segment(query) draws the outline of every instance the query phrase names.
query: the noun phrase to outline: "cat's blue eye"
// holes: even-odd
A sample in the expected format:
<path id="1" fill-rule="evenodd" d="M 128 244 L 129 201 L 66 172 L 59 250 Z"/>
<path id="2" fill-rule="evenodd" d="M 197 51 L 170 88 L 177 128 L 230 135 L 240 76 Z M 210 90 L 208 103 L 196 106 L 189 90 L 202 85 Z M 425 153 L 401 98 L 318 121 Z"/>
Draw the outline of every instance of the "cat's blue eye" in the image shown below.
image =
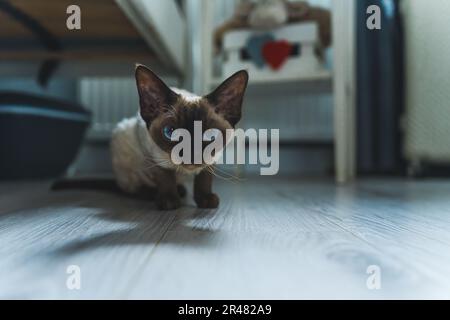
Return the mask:
<path id="1" fill-rule="evenodd" d="M 165 126 L 164 128 L 163 126 L 163 134 L 166 139 L 171 140 L 172 134 L 173 134 L 174 128 L 169 126 Z"/>

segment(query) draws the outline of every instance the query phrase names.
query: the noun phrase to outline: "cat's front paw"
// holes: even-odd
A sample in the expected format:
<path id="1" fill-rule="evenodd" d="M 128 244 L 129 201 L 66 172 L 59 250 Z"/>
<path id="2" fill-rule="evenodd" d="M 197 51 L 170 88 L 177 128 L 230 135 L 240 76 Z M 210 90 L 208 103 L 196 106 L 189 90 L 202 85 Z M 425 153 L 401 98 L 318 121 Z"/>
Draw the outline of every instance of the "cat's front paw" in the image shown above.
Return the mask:
<path id="1" fill-rule="evenodd" d="M 219 197 L 215 194 L 214 193 L 210 193 L 208 194 L 204 194 L 200 196 L 195 197 L 195 201 L 198 207 L 200 208 L 209 209 L 213 209 L 218 207 L 220 201 Z"/>
<path id="2" fill-rule="evenodd" d="M 173 210 L 177 209 L 181 207 L 181 201 L 180 197 L 176 194 L 162 194 L 157 196 L 156 202 L 157 208 L 160 210 Z"/>

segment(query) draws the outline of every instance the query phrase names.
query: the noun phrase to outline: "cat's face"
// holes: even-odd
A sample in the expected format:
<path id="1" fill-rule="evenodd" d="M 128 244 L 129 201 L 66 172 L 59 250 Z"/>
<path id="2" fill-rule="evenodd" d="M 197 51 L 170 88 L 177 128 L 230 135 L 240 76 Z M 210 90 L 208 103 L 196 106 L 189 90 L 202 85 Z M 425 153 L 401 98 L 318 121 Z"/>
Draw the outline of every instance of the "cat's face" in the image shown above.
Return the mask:
<path id="1" fill-rule="evenodd" d="M 242 103 L 249 76 L 246 71 L 241 71 L 235 74 L 222 83 L 215 91 L 206 96 L 192 99 L 178 94 L 165 85 L 163 81 L 147 68 L 139 65 L 136 69 L 136 77 L 140 101 L 140 113 L 147 125 L 149 134 L 161 151 L 159 157 L 165 164 L 170 163 L 170 167 L 180 168 L 184 171 L 191 172 L 201 171 L 206 165 L 205 160 L 210 163 L 210 159 L 202 159 L 202 164 L 194 164 L 195 152 L 200 150 L 200 148 L 194 149 L 194 143 L 200 143 L 202 156 L 205 147 L 212 142 L 202 140 L 204 133 L 209 129 L 209 133 L 221 133 L 223 138 L 222 149 L 226 143 L 226 130 L 233 128 L 240 119 Z M 188 164 L 174 165 L 171 158 L 172 149 L 179 143 L 171 140 L 172 132 L 177 129 L 186 129 L 191 135 L 191 160 Z M 201 136 L 194 134 L 194 124 L 197 120 L 201 122 Z"/>

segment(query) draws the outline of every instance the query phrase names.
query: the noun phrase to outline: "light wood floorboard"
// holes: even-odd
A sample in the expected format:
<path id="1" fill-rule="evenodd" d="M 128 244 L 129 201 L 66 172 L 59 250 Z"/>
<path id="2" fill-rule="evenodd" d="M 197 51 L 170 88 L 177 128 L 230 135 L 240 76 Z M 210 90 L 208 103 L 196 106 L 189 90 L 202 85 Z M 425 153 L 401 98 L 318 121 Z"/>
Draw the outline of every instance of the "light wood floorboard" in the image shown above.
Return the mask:
<path id="1" fill-rule="evenodd" d="M 52 298 L 75 299 L 81 298 L 196 299 L 302 299 L 323 298 L 327 299 L 350 298 L 367 299 L 450 298 L 450 181 L 364 180 L 348 186 L 336 186 L 332 181 L 253 177 L 237 183 L 217 182 L 216 191 L 222 197 L 219 210 L 198 210 L 189 199 L 186 206 L 174 212 L 157 212 L 153 203 L 134 200 L 100 192 L 67 191 L 55 193 L 48 190 L 49 183 L 0 183 L 0 298 Z M 68 290 L 66 269 L 70 264 L 81 267 L 81 290 Z M 381 290 L 367 289 L 367 268 L 371 265 L 379 266 L 381 271 Z"/>

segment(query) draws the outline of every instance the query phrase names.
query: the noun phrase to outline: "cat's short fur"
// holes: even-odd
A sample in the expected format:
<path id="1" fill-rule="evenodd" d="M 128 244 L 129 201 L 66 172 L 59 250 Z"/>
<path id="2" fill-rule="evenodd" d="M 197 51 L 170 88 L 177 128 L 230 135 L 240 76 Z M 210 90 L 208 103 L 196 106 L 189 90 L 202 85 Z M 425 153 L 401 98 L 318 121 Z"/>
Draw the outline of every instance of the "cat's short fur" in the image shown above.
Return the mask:
<path id="1" fill-rule="evenodd" d="M 198 206 L 202 208 L 216 208 L 220 202 L 218 196 L 212 192 L 212 175 L 206 164 L 191 165 L 187 164 L 175 165 L 171 159 L 171 150 L 176 143 L 169 140 L 163 135 L 163 128 L 169 126 L 174 129 L 181 128 L 187 129 L 193 138 L 194 121 L 202 121 L 202 131 L 213 128 L 218 129 L 225 135 L 225 130 L 233 128 L 240 119 L 242 103 L 249 76 L 246 71 L 239 71 L 225 81 L 212 93 L 203 97 L 197 96 L 184 90 L 172 89 L 166 86 L 163 81 L 145 66 L 139 65 L 136 68 L 136 78 L 140 101 L 140 111 L 136 117 L 124 120 L 118 124 L 113 133 L 111 145 L 112 161 L 117 183 L 122 190 L 130 193 L 134 193 L 144 186 L 152 186 L 157 188 L 156 203 L 160 209 L 169 210 L 180 207 L 180 185 L 186 175 L 194 175 L 194 198 Z M 203 142 L 203 148 L 209 143 Z"/>

